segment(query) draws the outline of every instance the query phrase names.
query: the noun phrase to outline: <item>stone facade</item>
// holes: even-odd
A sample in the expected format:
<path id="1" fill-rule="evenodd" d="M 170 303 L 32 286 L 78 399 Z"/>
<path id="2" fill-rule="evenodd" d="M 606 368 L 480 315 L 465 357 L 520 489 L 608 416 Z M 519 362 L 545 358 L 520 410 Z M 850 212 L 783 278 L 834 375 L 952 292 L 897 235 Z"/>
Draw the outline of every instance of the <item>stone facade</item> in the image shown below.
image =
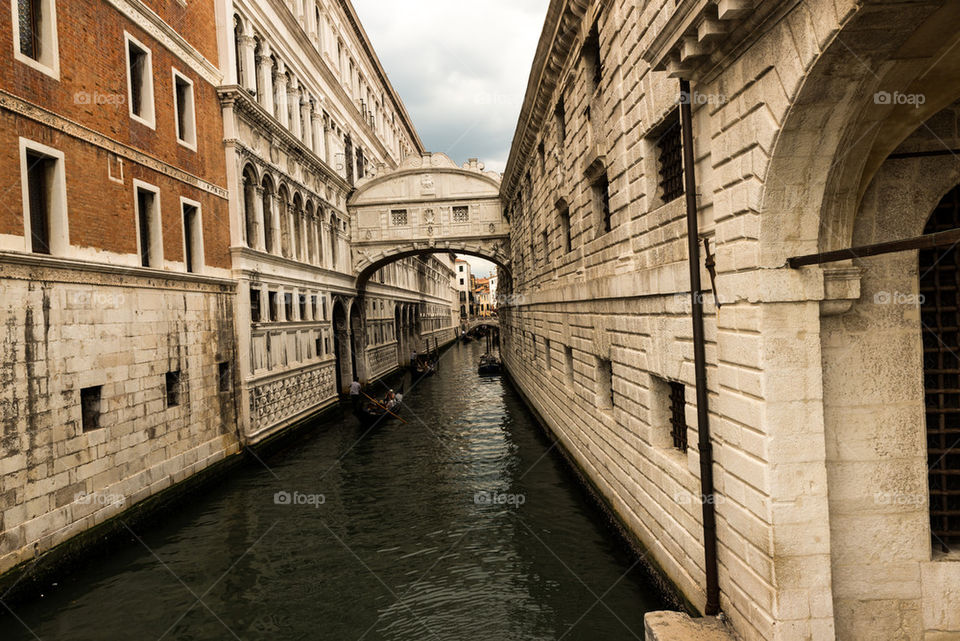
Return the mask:
<path id="1" fill-rule="evenodd" d="M 705 575 L 691 320 L 678 108 L 680 78 L 690 79 L 699 228 L 716 259 L 716 288 L 705 295 L 707 378 L 714 455 L 721 605 L 740 638 L 752 640 L 861 639 L 946 640 L 960 636 L 960 566 L 954 546 L 942 544 L 931 527 L 928 469 L 953 451 L 928 450 L 930 396 L 941 394 L 923 357 L 941 342 L 956 350 L 955 333 L 930 331 L 930 306 L 918 308 L 919 280 L 927 277 L 915 250 L 792 270 L 789 257 L 924 234 L 933 211 L 950 210 L 959 178 L 956 101 L 960 96 L 960 65 L 950 51 L 956 44 L 960 8 L 946 1 L 891 3 L 870 0 L 613 2 L 555 0 L 550 8 L 500 192 L 510 217 L 512 277 L 499 283 L 504 362 L 527 397 L 660 568 L 697 607 L 703 608 Z"/>
<path id="2" fill-rule="evenodd" d="M 395 331 L 407 332 L 409 343 L 433 336 L 434 329 L 414 338 L 413 313 L 399 315 L 405 326 L 395 323 L 394 308 L 408 306 L 449 305 L 449 294 L 418 278 L 420 272 L 444 271 L 444 261 L 428 258 L 392 264 L 358 284 L 355 268 L 357 235 L 347 211 L 347 199 L 356 184 L 397 167 L 406 157 L 418 158 L 423 148 L 403 105 L 390 84 L 349 2 L 336 1 L 268 3 L 239 0 L 222 5 L 221 23 L 234 27 L 220 34 L 221 58 L 229 62 L 219 92 L 223 112 L 230 206 L 232 268 L 238 283 L 237 320 L 240 361 L 242 431 L 247 442 L 256 442 L 332 404 L 355 376 L 362 381 L 382 376 L 407 361 Z M 453 339 L 447 323 L 442 343 Z"/>

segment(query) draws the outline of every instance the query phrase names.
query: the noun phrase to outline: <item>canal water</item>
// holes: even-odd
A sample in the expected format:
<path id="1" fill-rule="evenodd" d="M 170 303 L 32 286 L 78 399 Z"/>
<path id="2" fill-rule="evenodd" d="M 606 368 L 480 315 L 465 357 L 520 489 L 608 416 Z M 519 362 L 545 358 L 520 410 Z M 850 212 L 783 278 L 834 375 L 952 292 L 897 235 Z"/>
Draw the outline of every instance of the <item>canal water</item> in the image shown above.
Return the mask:
<path id="1" fill-rule="evenodd" d="M 510 386 L 499 378 L 480 378 L 475 371 L 481 344 L 456 345 L 443 355 L 439 375 L 419 381 L 405 396 L 404 425 L 395 420 L 365 431 L 351 415 L 324 419 L 309 435 L 241 470 L 113 546 L 32 601 L 14 606 L 15 615 L 0 616 L 0 639 L 120 640 L 320 639 L 343 640 L 643 640 L 643 613 L 665 606 L 634 557 L 616 537 Z"/>

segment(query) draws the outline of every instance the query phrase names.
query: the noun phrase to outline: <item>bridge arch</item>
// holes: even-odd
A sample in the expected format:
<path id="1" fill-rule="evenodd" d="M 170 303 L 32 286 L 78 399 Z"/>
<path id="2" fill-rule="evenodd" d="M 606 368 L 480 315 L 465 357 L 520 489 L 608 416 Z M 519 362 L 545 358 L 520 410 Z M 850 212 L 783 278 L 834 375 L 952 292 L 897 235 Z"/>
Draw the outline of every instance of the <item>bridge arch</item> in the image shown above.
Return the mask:
<path id="1" fill-rule="evenodd" d="M 509 273 L 509 225 L 499 197 L 500 175 L 483 170 L 483 165 L 474 158 L 459 168 L 447 155 L 436 153 L 408 158 L 395 170 L 361 180 L 349 201 L 353 262 L 358 290 L 362 291 L 370 277 L 383 266 L 409 256 L 437 253 L 453 253 L 477 256 L 490 260 Z"/>

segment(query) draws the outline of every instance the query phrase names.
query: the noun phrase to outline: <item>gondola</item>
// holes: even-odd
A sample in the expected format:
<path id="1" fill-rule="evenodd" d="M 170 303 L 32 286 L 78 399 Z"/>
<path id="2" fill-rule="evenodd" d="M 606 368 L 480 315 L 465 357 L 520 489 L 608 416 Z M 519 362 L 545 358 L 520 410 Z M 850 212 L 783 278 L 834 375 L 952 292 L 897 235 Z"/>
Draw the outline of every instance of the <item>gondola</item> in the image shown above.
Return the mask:
<path id="1" fill-rule="evenodd" d="M 354 414 L 363 427 L 370 427 L 376 424 L 380 424 L 385 423 L 396 418 L 394 415 L 398 413 L 402 404 L 395 405 L 389 412 L 382 408 L 370 403 L 358 406 L 354 410 Z"/>
<path id="2" fill-rule="evenodd" d="M 481 357 L 478 367 L 478 374 L 483 375 L 499 375 L 501 372 L 501 365 L 500 361 L 497 357 L 487 354 Z"/>

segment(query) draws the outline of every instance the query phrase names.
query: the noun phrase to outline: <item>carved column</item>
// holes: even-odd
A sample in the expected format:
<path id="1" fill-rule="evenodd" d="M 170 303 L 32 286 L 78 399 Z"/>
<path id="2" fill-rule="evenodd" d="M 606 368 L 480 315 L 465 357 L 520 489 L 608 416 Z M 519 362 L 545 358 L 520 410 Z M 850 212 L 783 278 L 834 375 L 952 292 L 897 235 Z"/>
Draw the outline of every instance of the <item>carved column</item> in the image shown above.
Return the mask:
<path id="1" fill-rule="evenodd" d="M 276 93 L 276 110 L 275 114 L 280 123 L 285 127 L 289 126 L 288 96 L 289 88 L 289 79 L 286 75 L 284 62 L 279 61 L 277 66 L 276 83 L 275 81 Z"/>
<path id="2" fill-rule="evenodd" d="M 255 186 L 255 204 L 254 202 L 256 235 L 254 241 L 251 246 L 261 251 L 265 250 L 264 231 L 264 226 L 265 222 L 264 218 L 263 201 L 264 189 L 260 186 Z"/>
<path id="3" fill-rule="evenodd" d="M 325 159 L 325 132 L 322 115 L 319 111 L 314 110 L 311 114 L 311 125 L 313 133 L 312 138 L 313 145 L 312 147 L 315 154 L 321 159 Z"/>
<path id="4" fill-rule="evenodd" d="M 289 115 L 288 127 L 294 137 L 301 139 L 301 131 L 302 95 L 299 88 L 299 84 L 296 80 L 292 80 L 289 86 L 289 98 L 290 102 L 289 107 L 290 114 Z"/>
<path id="5" fill-rule="evenodd" d="M 238 78 L 238 82 L 244 89 L 255 93 L 256 89 L 256 81 L 254 73 L 255 65 L 255 37 L 248 35 L 240 35 L 238 45 L 242 58 L 241 69 L 242 77 Z"/>
<path id="6" fill-rule="evenodd" d="M 261 45 L 261 54 L 257 61 L 258 63 L 257 71 L 260 75 L 261 93 L 258 97 L 260 103 L 268 113 L 273 114 L 274 110 L 273 63 L 270 53 L 269 45 L 264 41 Z"/>
<path id="7" fill-rule="evenodd" d="M 307 148 L 313 149 L 313 119 L 312 115 L 313 109 L 311 101 L 305 95 L 301 106 L 302 132 L 302 141 Z"/>

